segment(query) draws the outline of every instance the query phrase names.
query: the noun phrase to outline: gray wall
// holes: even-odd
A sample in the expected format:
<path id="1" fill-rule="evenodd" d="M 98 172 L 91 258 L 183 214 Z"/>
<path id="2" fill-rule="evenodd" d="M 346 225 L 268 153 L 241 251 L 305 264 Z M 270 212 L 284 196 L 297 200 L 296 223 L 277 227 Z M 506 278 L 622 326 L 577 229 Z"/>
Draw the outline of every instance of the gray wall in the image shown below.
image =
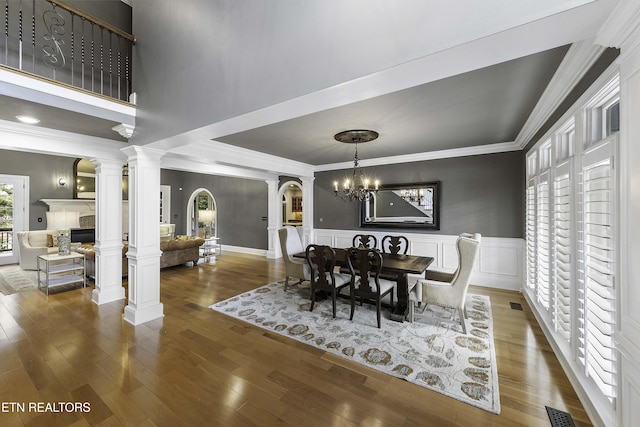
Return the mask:
<path id="1" fill-rule="evenodd" d="M 161 169 L 161 185 L 171 185 L 171 222 L 176 224 L 176 234 L 186 234 L 185 219 L 187 204 L 192 193 L 199 188 L 206 188 L 211 192 L 216 201 L 218 216 L 218 235 L 223 245 L 228 245 L 268 250 L 268 221 L 261 218 L 268 216 L 268 190 L 266 182 L 246 179 L 225 177 Z"/>
<path id="2" fill-rule="evenodd" d="M 0 150 L 0 174 L 30 176 L 30 184 L 29 207 L 30 212 L 29 225 L 29 230 L 40 230 L 46 228 L 46 217 L 45 213 L 48 209 L 47 205 L 38 200 L 47 198 L 58 199 L 73 199 L 73 189 L 70 185 L 73 181 L 73 166 L 75 158 L 46 155 L 4 150 Z M 59 177 L 64 177 L 68 184 L 64 187 L 58 187 L 57 182 Z"/>
<path id="3" fill-rule="evenodd" d="M 366 168 L 367 174 L 376 176 L 386 184 L 399 184 L 436 181 L 441 181 L 440 193 L 440 230 L 405 229 L 410 232 L 454 235 L 464 232 L 478 232 L 487 237 L 523 238 L 524 234 L 524 160 L 522 152 L 505 153 L 436 160 Z M 330 171 L 317 173 L 314 183 L 314 226 L 318 228 L 351 230 L 359 228 L 357 203 L 347 203 L 334 197 L 333 182 L 351 171 Z M 366 230 L 385 230 L 378 228 Z"/>
<path id="4" fill-rule="evenodd" d="M 135 91 L 138 95 L 139 114 L 136 119 L 136 131 L 130 142 L 137 144 L 145 144 L 268 106 L 422 57 L 431 52 L 438 40 L 425 40 L 417 17 L 429 13 L 429 2 L 411 2 L 411 6 L 397 7 L 394 1 L 373 6 L 366 0 L 249 1 L 245 0 L 142 0 L 136 1 L 133 10 L 133 31 L 137 36 L 134 58 Z M 409 23 L 401 31 L 389 22 L 390 12 L 396 21 Z M 371 43 L 372 38 L 386 43 Z"/>

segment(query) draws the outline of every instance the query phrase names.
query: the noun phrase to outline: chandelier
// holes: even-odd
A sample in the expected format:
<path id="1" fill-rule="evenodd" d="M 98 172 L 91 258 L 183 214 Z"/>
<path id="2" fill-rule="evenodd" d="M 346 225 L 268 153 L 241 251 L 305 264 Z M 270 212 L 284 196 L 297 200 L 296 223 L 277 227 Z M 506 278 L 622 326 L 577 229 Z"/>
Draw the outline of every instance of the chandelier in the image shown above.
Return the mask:
<path id="1" fill-rule="evenodd" d="M 372 182 L 364 175 L 362 170 L 359 165 L 358 150 L 358 143 L 363 143 L 375 140 L 378 136 L 377 132 L 369 130 L 349 130 L 338 133 L 333 137 L 338 141 L 344 143 L 355 144 L 355 151 L 354 164 L 352 178 L 345 179 L 341 188 L 338 181 L 334 181 L 334 190 L 335 196 L 349 202 L 366 200 L 370 194 L 378 192 L 379 183 L 378 179 Z"/>

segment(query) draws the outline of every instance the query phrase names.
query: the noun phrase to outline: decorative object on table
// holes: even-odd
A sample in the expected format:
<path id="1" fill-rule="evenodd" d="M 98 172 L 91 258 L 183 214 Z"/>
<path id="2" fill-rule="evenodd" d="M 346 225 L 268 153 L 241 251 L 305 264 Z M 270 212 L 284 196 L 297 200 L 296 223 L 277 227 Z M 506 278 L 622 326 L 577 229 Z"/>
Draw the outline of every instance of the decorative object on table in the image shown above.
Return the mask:
<path id="1" fill-rule="evenodd" d="M 432 304 L 457 310 L 459 314 L 458 318 L 461 324 L 463 333 L 466 333 L 465 317 L 466 319 L 465 306 L 466 296 L 472 271 L 478 256 L 481 238 L 479 233 L 472 234 L 464 233 L 457 238 L 456 246 L 458 257 L 458 269 L 453 273 L 449 273 L 432 270 L 426 270 L 425 279 L 418 279 L 415 286 L 410 295 L 409 314 L 409 320 L 413 323 L 415 310 L 414 302 Z"/>
<path id="2" fill-rule="evenodd" d="M 212 225 L 215 220 L 216 210 L 207 209 L 205 210 L 198 210 L 198 221 L 203 224 L 205 229 L 204 238 L 206 239 L 212 237 L 216 237 L 212 235 Z"/>
<path id="3" fill-rule="evenodd" d="M 364 175 L 363 169 L 359 166 L 358 149 L 358 144 L 372 141 L 378 138 L 379 134 L 371 130 L 349 130 L 338 133 L 334 137 L 337 141 L 355 145 L 354 165 L 351 179 L 347 178 L 343 181 L 341 189 L 338 181 L 334 181 L 334 192 L 336 197 L 339 197 L 345 201 L 362 201 L 368 198 L 370 194 L 378 192 L 379 184 L 379 180 L 372 180 Z"/>
<path id="4" fill-rule="evenodd" d="M 79 219 L 79 212 L 69 211 L 55 211 L 51 212 L 46 212 L 47 224 L 47 228 L 53 230 L 57 230 L 57 238 L 58 254 L 62 256 L 70 254 L 71 240 L 71 228 L 80 228 Z"/>
<path id="5" fill-rule="evenodd" d="M 495 350 L 493 338 L 493 324 L 489 297 L 469 294 L 467 300 L 467 312 L 471 320 L 468 335 L 462 335 L 458 326 L 451 327 L 446 323 L 417 321 L 413 323 L 384 321 L 383 330 L 376 327 L 376 309 L 366 303 L 358 312 L 358 322 L 349 321 L 350 306 L 348 301 L 338 297 L 336 318 L 332 318 L 332 305 L 329 299 L 319 302 L 313 312 L 309 311 L 309 285 L 303 286 L 284 291 L 283 282 L 270 284 L 215 304 L 210 307 L 214 310 L 277 334 L 281 335 L 425 388 L 429 389 L 493 413 L 501 413 Z M 451 312 L 440 307 L 424 305 L 423 311 L 433 311 L 432 316 L 450 319 Z M 358 371 L 345 363 L 347 369 Z"/>

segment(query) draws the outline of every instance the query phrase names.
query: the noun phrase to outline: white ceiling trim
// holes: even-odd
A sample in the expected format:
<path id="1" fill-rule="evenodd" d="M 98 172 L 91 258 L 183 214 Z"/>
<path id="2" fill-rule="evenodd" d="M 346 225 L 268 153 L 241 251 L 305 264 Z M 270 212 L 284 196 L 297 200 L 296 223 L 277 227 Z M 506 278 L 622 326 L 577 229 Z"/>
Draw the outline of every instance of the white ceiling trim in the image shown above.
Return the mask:
<path id="1" fill-rule="evenodd" d="M 258 180 L 276 180 L 279 175 L 253 170 L 226 165 L 214 164 L 207 162 L 203 162 L 203 158 L 197 157 L 198 158 L 173 154 L 167 154 L 161 158 L 161 168 L 210 175 L 233 177 L 240 178 Z"/>
<path id="2" fill-rule="evenodd" d="M 622 57 L 630 53 L 636 42 L 640 38 L 637 33 L 640 33 L 640 3 L 636 0 L 621 0 L 600 29 L 596 37 L 596 42 L 605 46 L 610 46 L 623 48 Z M 625 46 L 630 43 L 632 46 Z"/>
<path id="3" fill-rule="evenodd" d="M 515 142 L 500 143 L 470 147 L 412 154 L 386 157 L 371 159 L 359 159 L 359 164 L 363 167 L 406 163 L 469 156 L 515 151 L 522 150 Z M 321 165 L 315 167 L 314 171 L 327 171 L 345 169 L 349 169 L 353 167 L 353 161 Z"/>
<path id="4" fill-rule="evenodd" d="M 178 147 L 170 151 L 171 153 L 191 157 L 196 153 L 200 162 L 205 161 L 213 165 L 222 165 L 239 167 L 246 170 L 263 171 L 270 174 L 289 174 L 293 176 L 313 176 L 313 166 L 284 158 L 230 145 L 216 141 L 201 141 L 184 146 Z"/>
<path id="5" fill-rule="evenodd" d="M 29 152 L 68 157 L 79 157 L 122 160 L 126 158 L 119 150 L 128 145 L 121 142 L 63 131 L 18 123 L 0 120 L 0 133 L 2 137 L 0 143 L 0 149 Z"/>
<path id="6" fill-rule="evenodd" d="M 577 42 L 572 45 L 537 103 L 528 119 L 516 138 L 516 143 L 522 150 L 526 146 L 575 86 L 597 60 L 606 48 L 594 44 L 592 39 L 583 41 Z"/>

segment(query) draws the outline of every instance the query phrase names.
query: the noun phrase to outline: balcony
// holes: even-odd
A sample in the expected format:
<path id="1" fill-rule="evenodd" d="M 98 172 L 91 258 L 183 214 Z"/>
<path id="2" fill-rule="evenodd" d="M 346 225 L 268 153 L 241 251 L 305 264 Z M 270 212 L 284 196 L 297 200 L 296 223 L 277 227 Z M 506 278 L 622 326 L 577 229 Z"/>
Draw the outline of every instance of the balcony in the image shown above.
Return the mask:
<path id="1" fill-rule="evenodd" d="M 35 78 L 64 87 L 71 88 L 113 101 L 129 103 L 130 99 L 132 75 L 131 71 L 132 59 L 132 50 L 135 40 L 133 36 L 62 1 L 36 0 L 5 1 L 4 10 L 3 32 L 0 38 L 0 68 Z"/>

